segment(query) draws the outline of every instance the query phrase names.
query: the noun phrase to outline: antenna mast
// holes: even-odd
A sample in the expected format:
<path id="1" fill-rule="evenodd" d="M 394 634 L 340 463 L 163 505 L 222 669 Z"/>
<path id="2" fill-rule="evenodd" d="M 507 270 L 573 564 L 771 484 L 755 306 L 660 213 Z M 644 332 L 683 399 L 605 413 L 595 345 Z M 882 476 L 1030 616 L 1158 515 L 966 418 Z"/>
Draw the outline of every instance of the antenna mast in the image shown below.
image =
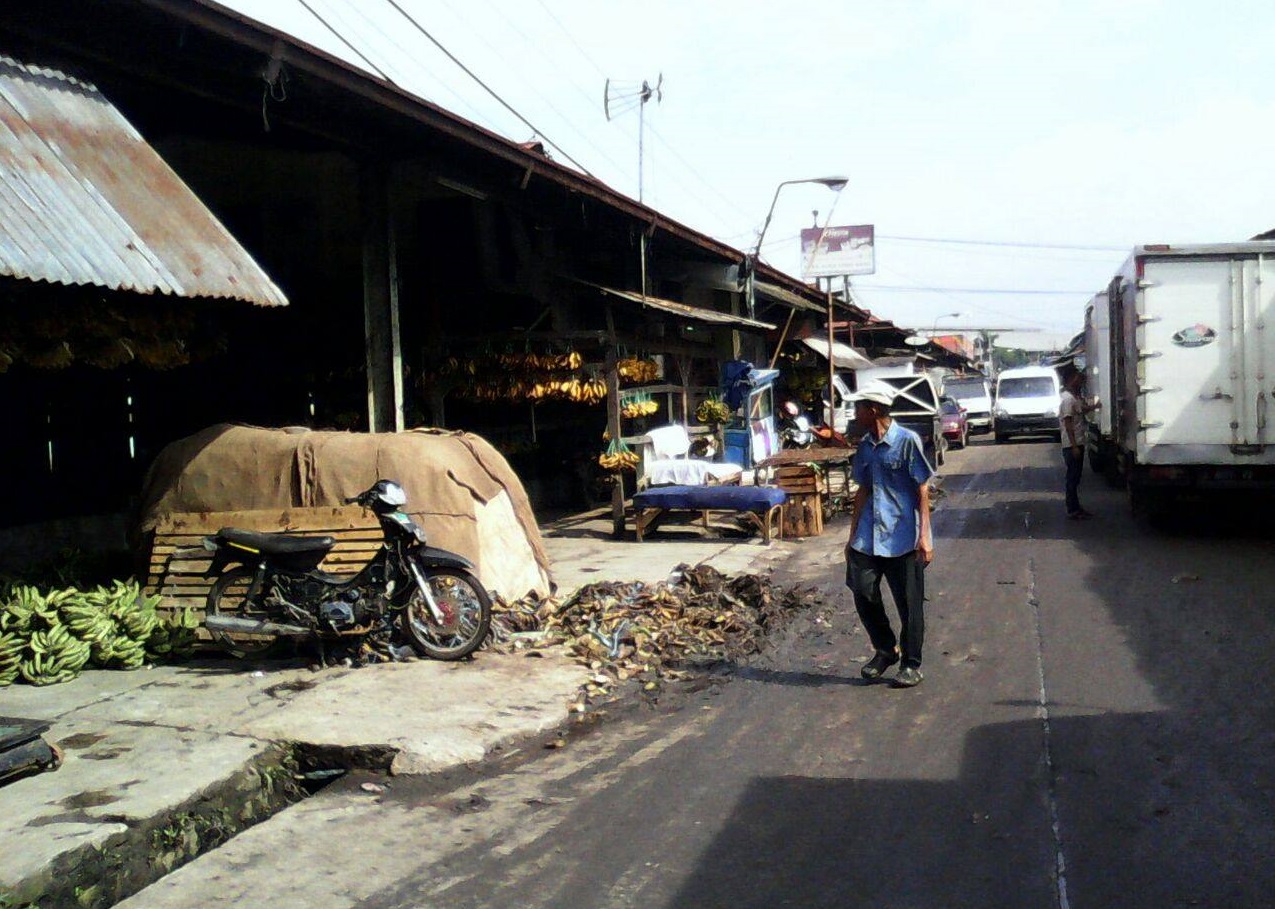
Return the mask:
<path id="1" fill-rule="evenodd" d="M 638 194 L 639 202 L 644 201 L 644 114 L 646 104 L 654 97 L 657 103 L 662 102 L 662 87 L 663 77 L 661 72 L 653 88 L 646 79 L 638 86 L 634 83 L 619 83 L 607 78 L 604 90 L 604 112 L 608 121 L 636 107 L 639 112 L 638 162 L 639 166 L 638 181 Z"/>

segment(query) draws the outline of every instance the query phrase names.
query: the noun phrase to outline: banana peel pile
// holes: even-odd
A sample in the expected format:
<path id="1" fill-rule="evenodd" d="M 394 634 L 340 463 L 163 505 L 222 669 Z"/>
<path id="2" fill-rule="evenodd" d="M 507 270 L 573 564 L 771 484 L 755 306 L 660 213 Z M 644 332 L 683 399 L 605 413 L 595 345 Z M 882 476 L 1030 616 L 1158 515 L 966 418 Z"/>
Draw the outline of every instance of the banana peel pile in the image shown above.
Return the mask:
<path id="1" fill-rule="evenodd" d="M 161 618 L 154 608 L 159 598 L 145 597 L 136 581 L 118 582 L 83 592 L 73 587 L 44 591 L 28 585 L 0 585 L 0 689 L 20 680 L 33 685 L 47 685 L 70 681 L 87 668 L 131 670 L 151 663 L 192 656 L 196 643 L 197 616 L 189 609 Z"/>
<path id="2" fill-rule="evenodd" d="M 493 623 L 493 648 L 507 652 L 564 643 L 577 660 L 594 671 L 573 708 L 583 714 L 591 701 L 612 695 L 617 685 L 635 680 L 647 691 L 656 691 L 662 681 L 687 678 L 698 668 L 746 657 L 760 651 L 766 634 L 779 626 L 790 613 L 822 604 L 822 596 L 813 588 L 779 587 L 754 574 L 728 576 L 707 565 L 693 567 L 683 564 L 675 569 L 676 582 L 608 582 L 586 585 L 566 599 L 529 597 L 511 604 L 497 602 Z"/>

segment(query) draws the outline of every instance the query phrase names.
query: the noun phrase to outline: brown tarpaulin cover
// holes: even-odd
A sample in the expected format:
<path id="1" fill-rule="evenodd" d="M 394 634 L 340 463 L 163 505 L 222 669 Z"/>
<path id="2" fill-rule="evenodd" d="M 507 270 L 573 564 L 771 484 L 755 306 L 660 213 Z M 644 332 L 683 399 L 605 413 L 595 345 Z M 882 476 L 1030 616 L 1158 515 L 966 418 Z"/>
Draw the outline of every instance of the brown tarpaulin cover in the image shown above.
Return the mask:
<path id="1" fill-rule="evenodd" d="M 140 538 L 154 529 L 159 519 L 173 513 L 214 512 L 341 506 L 346 498 L 362 492 L 379 479 L 393 479 L 403 486 L 409 499 L 406 508 L 424 527 L 431 545 L 459 553 L 474 562 L 489 587 L 483 550 L 502 552 L 502 558 L 517 557 L 503 547 L 482 546 L 482 535 L 508 536 L 510 529 L 485 526 L 503 511 L 484 507 L 505 492 L 530 554 L 547 581 L 550 567 L 537 523 L 522 484 L 503 456 L 481 437 L 468 433 L 426 429 L 397 433 L 359 433 L 309 430 L 304 428 L 269 429 L 221 423 L 164 447 L 145 475 L 137 531 Z"/>

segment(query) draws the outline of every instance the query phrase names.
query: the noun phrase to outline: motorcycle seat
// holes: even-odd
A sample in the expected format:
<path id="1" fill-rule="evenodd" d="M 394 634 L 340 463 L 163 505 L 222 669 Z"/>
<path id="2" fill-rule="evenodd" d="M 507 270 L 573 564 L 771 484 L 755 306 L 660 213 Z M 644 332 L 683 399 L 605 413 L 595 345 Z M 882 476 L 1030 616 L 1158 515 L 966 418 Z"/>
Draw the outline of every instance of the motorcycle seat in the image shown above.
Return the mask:
<path id="1" fill-rule="evenodd" d="M 249 550 L 267 555 L 289 555 L 316 552 L 327 552 L 335 546 L 335 539 L 331 536 L 298 536 L 276 533 L 266 533 L 230 528 L 222 528 L 217 535 L 220 540 Z"/>

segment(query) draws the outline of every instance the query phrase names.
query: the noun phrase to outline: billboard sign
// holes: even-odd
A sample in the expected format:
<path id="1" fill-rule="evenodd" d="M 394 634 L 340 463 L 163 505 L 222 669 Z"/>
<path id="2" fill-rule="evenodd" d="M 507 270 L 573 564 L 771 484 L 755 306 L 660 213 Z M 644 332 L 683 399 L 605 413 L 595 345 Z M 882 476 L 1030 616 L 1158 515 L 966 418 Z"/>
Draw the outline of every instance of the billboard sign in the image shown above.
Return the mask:
<path id="1" fill-rule="evenodd" d="M 871 274 L 875 273 L 874 225 L 818 227 L 801 230 L 802 278 L 808 280 L 815 278 Z"/>

